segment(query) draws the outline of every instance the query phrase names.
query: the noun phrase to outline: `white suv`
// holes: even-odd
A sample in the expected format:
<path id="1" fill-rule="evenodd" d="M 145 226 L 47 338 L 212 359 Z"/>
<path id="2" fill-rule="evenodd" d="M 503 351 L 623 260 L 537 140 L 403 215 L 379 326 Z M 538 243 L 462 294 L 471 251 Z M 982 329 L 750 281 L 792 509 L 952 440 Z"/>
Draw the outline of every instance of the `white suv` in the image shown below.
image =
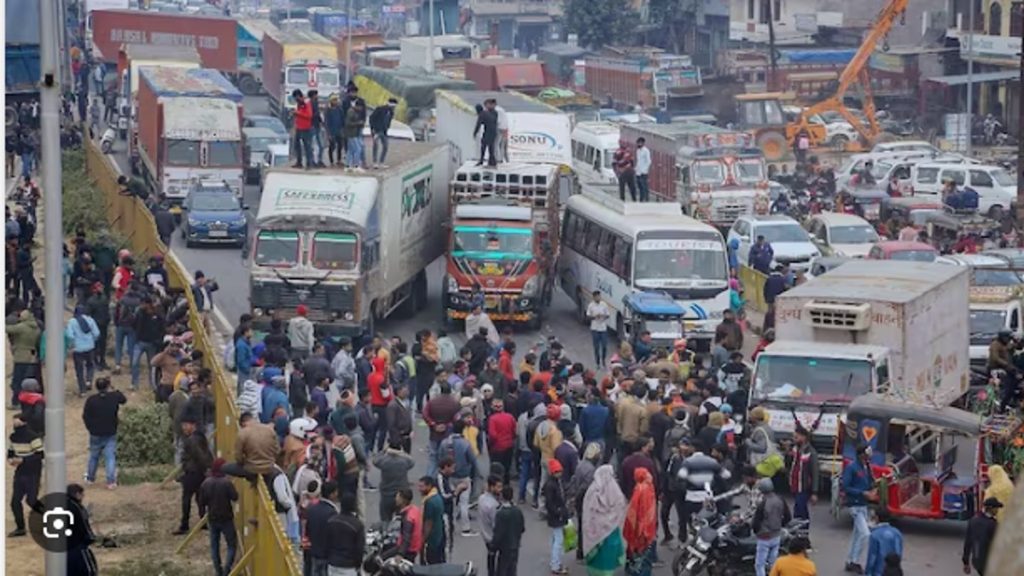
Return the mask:
<path id="1" fill-rule="evenodd" d="M 773 249 L 774 257 L 773 264 L 787 264 L 793 269 L 807 269 L 812 258 L 820 256 L 820 252 L 807 233 L 795 219 L 783 215 L 767 215 L 763 216 L 742 216 L 735 221 L 728 233 L 728 244 L 732 246 L 734 238 L 738 243 L 737 254 L 740 264 L 747 264 L 751 247 L 759 236 L 763 236 Z"/>

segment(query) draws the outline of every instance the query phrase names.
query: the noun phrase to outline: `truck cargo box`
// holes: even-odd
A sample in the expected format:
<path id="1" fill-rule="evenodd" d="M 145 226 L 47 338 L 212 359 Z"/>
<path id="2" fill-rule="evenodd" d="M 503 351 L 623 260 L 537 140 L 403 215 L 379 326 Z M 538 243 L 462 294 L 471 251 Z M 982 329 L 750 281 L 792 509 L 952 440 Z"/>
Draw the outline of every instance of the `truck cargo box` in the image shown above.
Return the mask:
<path id="1" fill-rule="evenodd" d="M 543 66 L 539 61 L 513 58 L 489 58 L 470 60 L 465 63 L 465 79 L 475 83 L 479 90 L 496 91 L 513 90 L 529 94 L 535 94 L 546 86 Z"/>
<path id="2" fill-rule="evenodd" d="M 232 73 L 237 67 L 237 24 L 234 19 L 216 16 L 177 14 L 132 10 L 98 10 L 92 13 L 93 25 L 93 42 L 98 56 L 106 62 L 116 62 L 122 45 L 138 44 L 169 47 L 192 47 L 199 52 L 204 67 Z"/>

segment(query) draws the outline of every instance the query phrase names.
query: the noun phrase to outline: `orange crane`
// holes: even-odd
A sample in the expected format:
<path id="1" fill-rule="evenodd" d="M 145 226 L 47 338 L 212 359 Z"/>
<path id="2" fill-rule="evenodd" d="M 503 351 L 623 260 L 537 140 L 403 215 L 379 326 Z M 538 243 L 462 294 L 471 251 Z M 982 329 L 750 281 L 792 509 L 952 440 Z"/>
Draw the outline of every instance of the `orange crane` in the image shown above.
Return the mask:
<path id="1" fill-rule="evenodd" d="M 838 80 L 838 86 L 834 95 L 808 108 L 792 123 L 787 126 L 786 133 L 788 142 L 792 144 L 800 131 L 804 130 L 808 133 L 811 147 L 825 146 L 825 126 L 818 124 L 812 124 L 809 119 L 825 111 L 835 111 L 842 115 L 870 146 L 881 132 L 875 117 L 875 110 L 868 71 L 868 63 L 879 42 L 883 42 L 883 50 L 888 50 L 888 45 L 885 39 L 898 17 L 901 25 L 905 23 L 905 13 L 909 0 L 890 0 L 880 13 L 860 47 L 843 71 Z M 868 123 L 868 127 L 843 104 L 844 96 L 854 82 L 858 82 L 864 92 L 863 103 L 863 111 Z"/>

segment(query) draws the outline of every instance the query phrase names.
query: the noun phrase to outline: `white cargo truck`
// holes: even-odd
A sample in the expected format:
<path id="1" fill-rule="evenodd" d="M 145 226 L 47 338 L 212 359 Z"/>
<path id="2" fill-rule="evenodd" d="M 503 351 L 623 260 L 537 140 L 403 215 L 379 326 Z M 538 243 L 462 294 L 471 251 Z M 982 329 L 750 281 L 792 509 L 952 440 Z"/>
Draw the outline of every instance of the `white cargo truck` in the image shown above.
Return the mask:
<path id="1" fill-rule="evenodd" d="M 748 405 L 765 407 L 778 440 L 788 440 L 795 428 L 794 414 L 812 434 L 823 470 L 831 472 L 836 435 L 851 399 L 869 392 L 885 394 L 906 402 L 939 407 L 950 405 L 967 393 L 969 382 L 968 341 L 968 310 L 969 270 L 965 267 L 894 261 L 853 260 L 780 295 L 775 302 L 775 342 L 758 355 Z"/>
<path id="2" fill-rule="evenodd" d="M 1020 291 L 1008 286 L 971 286 L 970 291 L 969 324 L 970 342 L 970 365 L 978 371 L 987 370 L 989 346 L 1002 330 L 1009 332 L 1016 338 L 1024 337 L 1024 324 L 1022 324 L 1022 301 Z"/>
<path id="3" fill-rule="evenodd" d="M 358 338 L 375 332 L 375 323 L 399 309 L 410 316 L 426 305 L 427 286 L 426 267 L 444 253 L 446 234 L 443 224 L 448 214 L 448 184 L 451 179 L 447 146 L 427 143 L 393 142 L 387 169 L 358 175 L 330 168 L 308 171 L 272 168 L 264 178 L 261 201 L 250 249 L 250 305 L 257 327 L 267 326 L 272 318 L 287 319 L 295 315 L 298 305 L 306 305 L 319 334 L 342 334 Z"/>
<path id="4" fill-rule="evenodd" d="M 434 141 L 450 143 L 452 156 L 451 163 L 454 172 L 465 162 L 480 159 L 481 145 L 481 133 L 474 135 L 477 119 L 476 106 L 491 98 L 496 99 L 499 116 L 499 137 L 495 149 L 499 162 L 572 166 L 571 118 L 563 111 L 519 93 L 483 91 L 457 91 L 437 90 L 436 95 L 436 123 Z"/>

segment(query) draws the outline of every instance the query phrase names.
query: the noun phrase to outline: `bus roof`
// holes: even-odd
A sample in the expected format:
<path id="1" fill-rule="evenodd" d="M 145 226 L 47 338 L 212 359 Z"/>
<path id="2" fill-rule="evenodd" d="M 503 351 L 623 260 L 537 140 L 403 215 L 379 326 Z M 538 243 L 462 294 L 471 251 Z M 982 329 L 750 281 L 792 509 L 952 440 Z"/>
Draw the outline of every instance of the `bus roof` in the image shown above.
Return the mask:
<path id="1" fill-rule="evenodd" d="M 612 136 L 617 140 L 620 134 L 621 129 L 619 124 L 605 121 L 588 121 L 577 123 L 573 131 L 573 137 L 578 133 L 584 133 L 600 137 Z"/>
<path id="2" fill-rule="evenodd" d="M 583 183 L 582 193 L 571 196 L 566 203 L 567 209 L 610 228 L 626 236 L 634 237 L 640 232 L 668 230 L 705 232 L 715 235 L 721 241 L 721 234 L 713 227 L 683 214 L 677 204 L 673 203 L 647 202 L 648 203 L 624 202 L 618 199 L 618 186 L 587 183 Z"/>

